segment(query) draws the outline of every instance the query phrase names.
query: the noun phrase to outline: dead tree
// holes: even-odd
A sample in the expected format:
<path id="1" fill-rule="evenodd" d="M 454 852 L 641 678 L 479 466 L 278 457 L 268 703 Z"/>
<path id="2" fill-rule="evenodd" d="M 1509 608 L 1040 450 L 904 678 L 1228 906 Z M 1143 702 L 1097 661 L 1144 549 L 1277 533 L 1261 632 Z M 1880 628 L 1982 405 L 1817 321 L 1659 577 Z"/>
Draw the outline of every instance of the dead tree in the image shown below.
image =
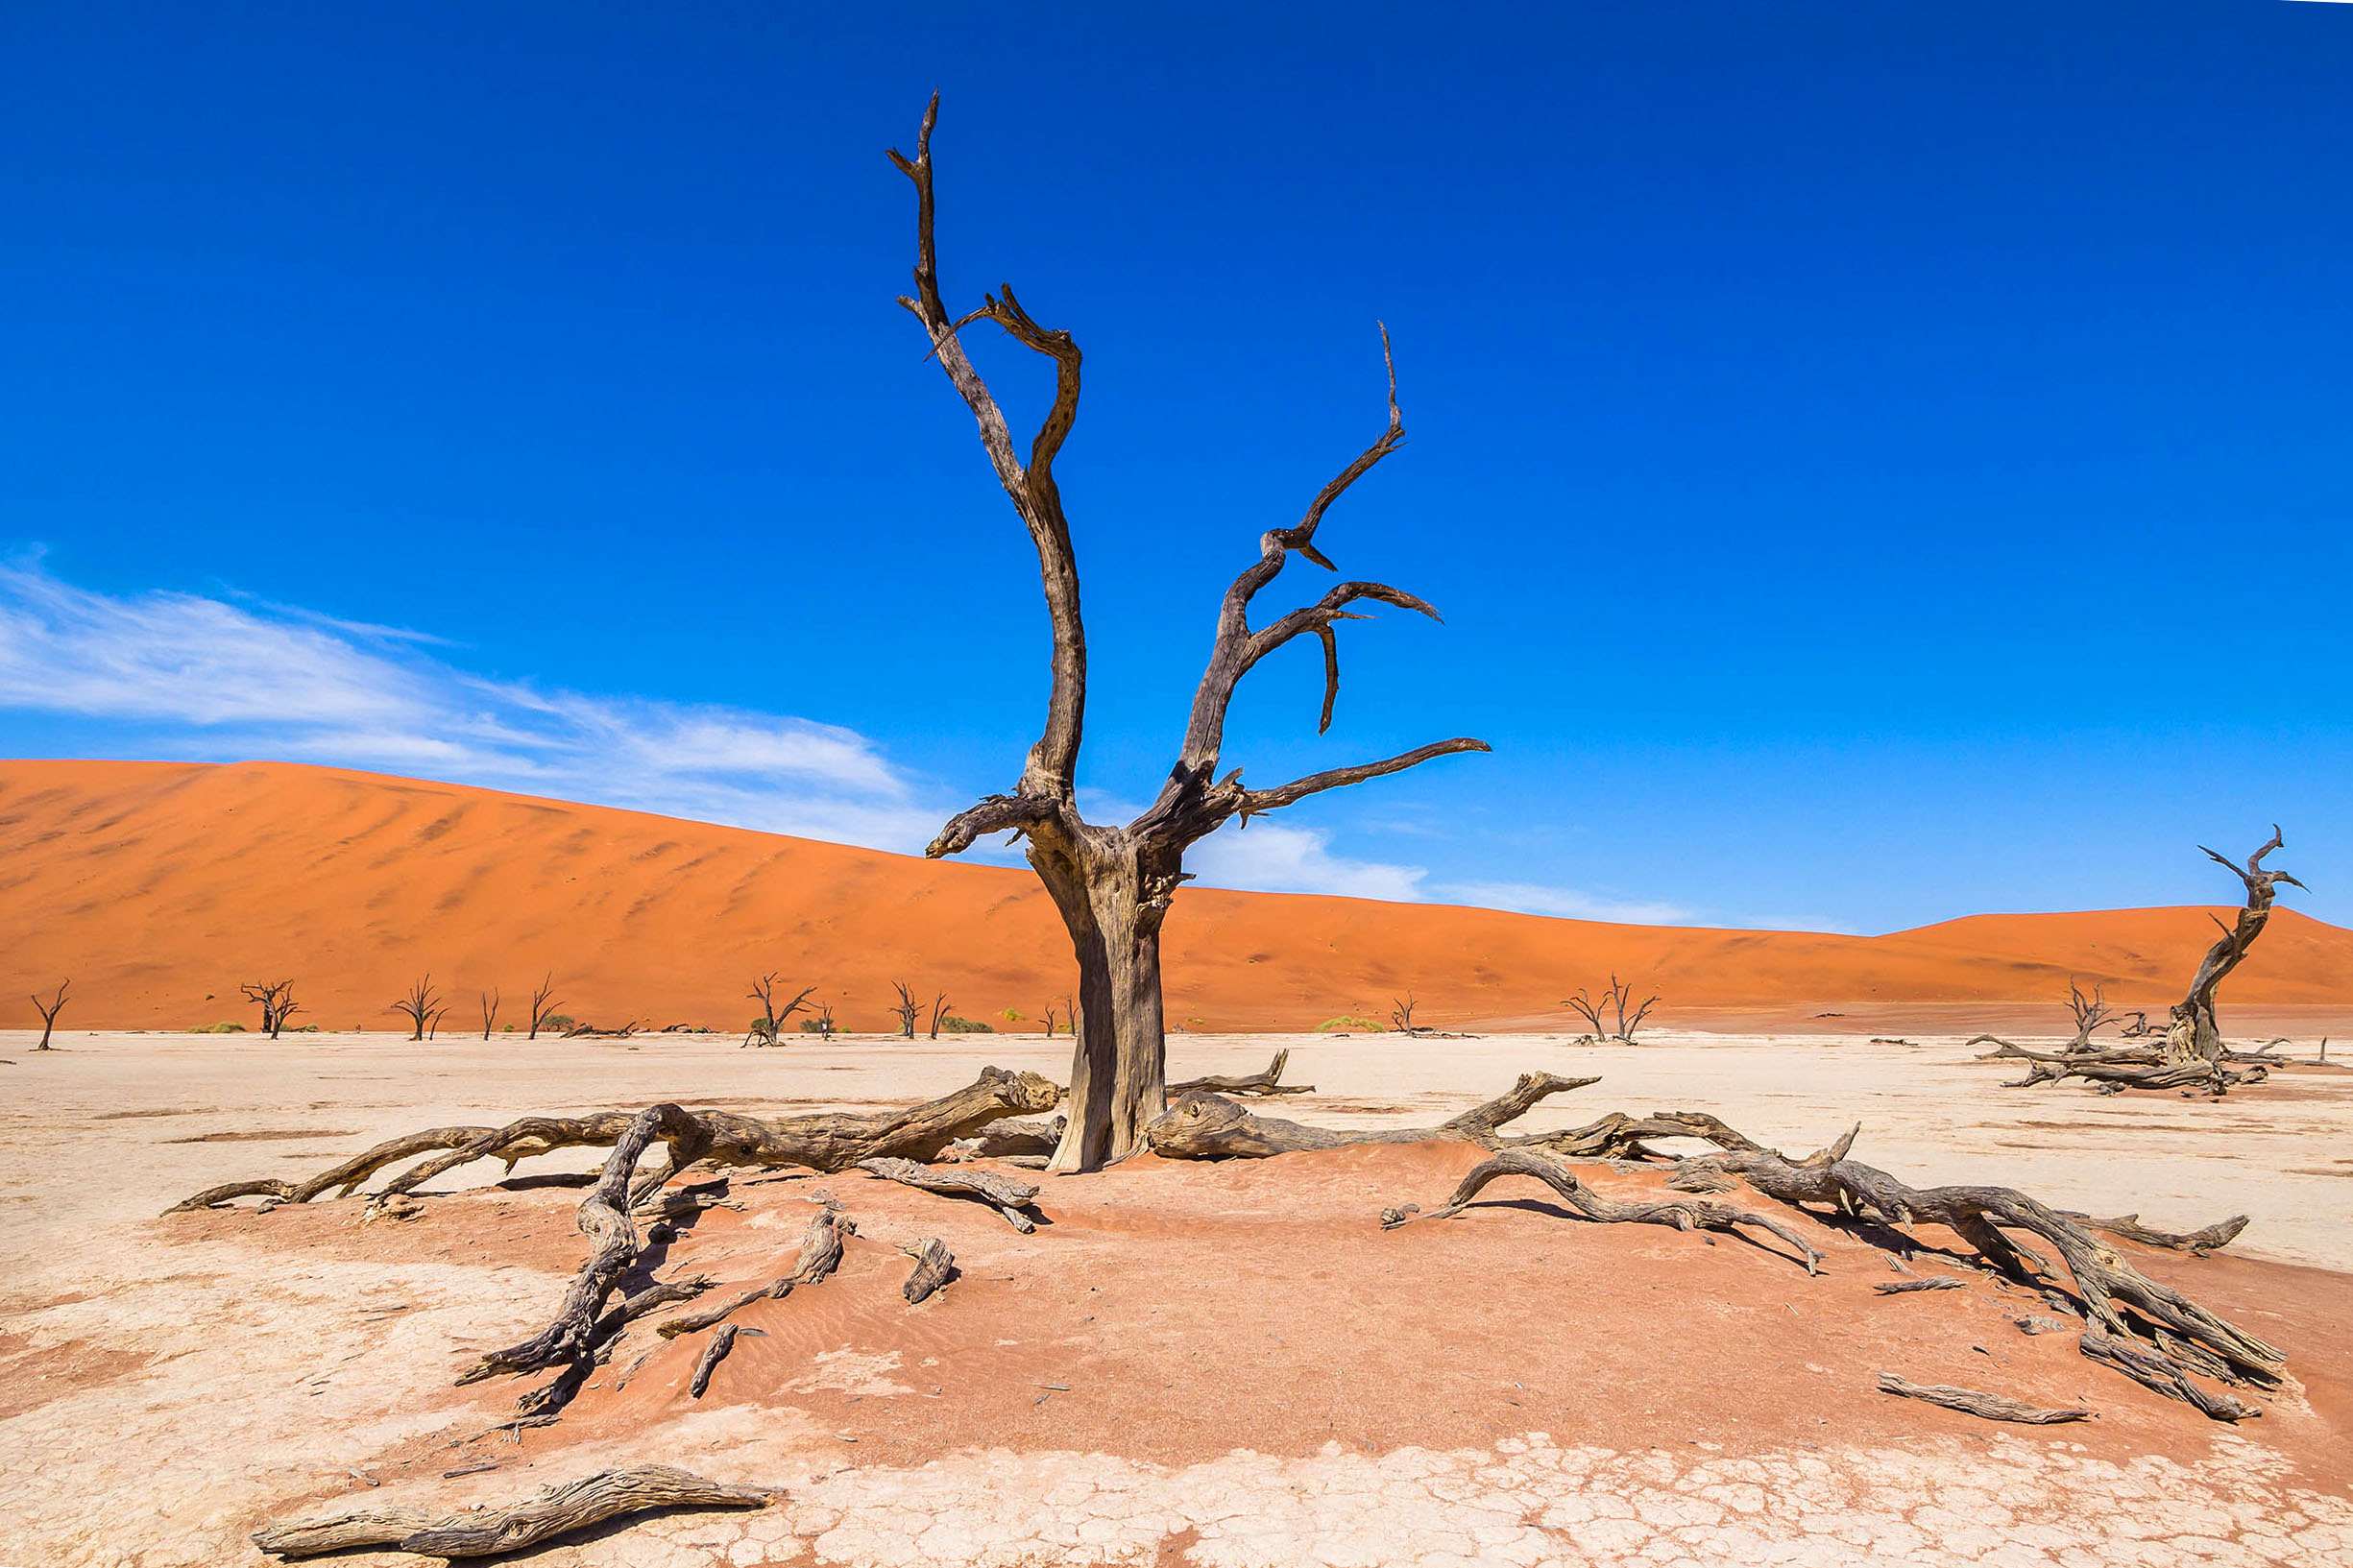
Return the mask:
<path id="1" fill-rule="evenodd" d="M 1632 994 L 1630 984 L 1622 981 L 1613 972 L 1603 997 L 1594 1000 L 1583 986 L 1573 998 L 1564 1000 L 1563 1003 L 1587 1021 L 1595 1039 L 1617 1039 L 1630 1044 L 1652 1007 L 1662 999 L 1656 993 L 1637 1006 L 1630 1015 L 1626 1009 Z"/>
<path id="2" fill-rule="evenodd" d="M 2069 1049 L 2079 1052 L 2094 1049 L 2090 1035 L 2102 1024 L 2114 1022 L 2118 1014 L 2104 1001 L 2104 987 L 2097 981 L 2094 990 L 2087 998 L 2074 978 L 2071 977 L 2069 983 L 2071 1011 L 2075 1026 L 2075 1033 Z"/>
<path id="3" fill-rule="evenodd" d="M 448 1010 L 432 985 L 429 973 L 412 983 L 406 995 L 392 1004 L 389 1009 L 408 1019 L 412 1024 L 411 1041 L 422 1041 L 427 1038 L 428 1030 L 437 1031 L 438 1023 Z"/>
<path id="4" fill-rule="evenodd" d="M 528 1039 L 536 1040 L 538 1034 L 544 1026 L 547 1026 L 561 1003 L 554 998 L 551 971 L 544 978 L 542 985 L 535 989 L 532 998 Z"/>
<path id="5" fill-rule="evenodd" d="M 43 1028 L 40 1040 L 34 1049 L 37 1050 L 50 1050 L 54 1049 L 51 1044 L 56 1018 L 69 1000 L 70 977 L 61 981 L 52 999 L 45 1002 L 36 994 L 29 995 L 29 999 L 43 1017 Z"/>
<path id="6" fill-rule="evenodd" d="M 2266 856 L 2284 843 L 2277 824 L 2270 838 L 2248 856 L 2244 869 L 2211 848 L 2199 846 L 2212 858 L 2240 877 L 2245 887 L 2245 903 L 2233 927 L 2226 927 L 2199 963 L 2183 1002 L 2173 1004 L 2163 1049 L 2164 1063 L 2172 1067 L 2200 1060 L 2214 1067 L 2219 1081 L 2225 1052 L 2216 1013 L 2215 999 L 2220 983 L 2244 960 L 2249 948 L 2266 927 L 2280 881 L 2302 889 L 2305 885 L 2285 872 L 2267 870 L 2261 865 Z"/>
<path id="7" fill-rule="evenodd" d="M 1393 1007 L 1389 1015 L 1392 1030 L 1411 1036 L 1424 1032 L 1414 1025 L 1413 1016 L 1417 1003 L 1410 991 L 1405 1000 L 1393 999 Z"/>
<path id="8" fill-rule="evenodd" d="M 923 1005 L 915 1000 L 910 988 L 903 982 L 892 981 L 900 999 L 897 1005 L 890 1009 L 899 1021 L 899 1033 L 909 1040 L 914 1039 L 915 1024 Z"/>
<path id="9" fill-rule="evenodd" d="M 1313 636 L 1323 647 L 1325 679 L 1320 731 L 1328 730 L 1338 688 L 1337 624 L 1362 616 L 1348 607 L 1371 600 L 1440 618 L 1421 598 L 1378 582 L 1347 581 L 1258 629 L 1249 624 L 1252 602 L 1297 554 L 1335 570 L 1314 541 L 1328 507 L 1404 441 L 1390 362 L 1389 414 L 1382 434 L 1322 490 L 1298 524 L 1262 533 L 1257 559 L 1227 589 L 1179 752 L 1156 799 L 1127 826 L 1089 823 L 1079 814 L 1075 781 L 1084 720 L 1087 661 L 1076 555 L 1053 465 L 1073 425 L 1080 394 L 1081 352 L 1069 332 L 1039 326 L 1006 286 L 959 319 L 944 306 L 937 278 L 931 140 L 938 107 L 935 94 L 924 116 L 914 158 L 889 154 L 917 194 L 915 294 L 899 302 L 924 327 L 934 356 L 971 412 L 996 476 L 1035 545 L 1053 637 L 1050 693 L 1042 732 L 1012 792 L 989 796 L 950 821 L 925 851 L 932 858 L 960 853 L 987 833 L 1007 832 L 1020 841 L 1067 927 L 1079 970 L 1069 1128 L 1053 1169 L 1089 1170 L 1132 1152 L 1165 1106 L 1165 1036 L 1159 940 L 1169 903 L 1184 880 L 1184 851 L 1225 824 L 1278 809 L 1316 793 L 1405 770 L 1442 755 L 1490 749 L 1468 736 L 1439 741 L 1383 760 L 1320 772 L 1269 789 L 1245 787 L 1239 768 L 1221 771 L 1225 715 L 1239 681 L 1265 658 L 1296 639 Z M 1055 394 L 1023 462 L 1002 408 L 962 347 L 959 331 L 983 318 L 1055 366 Z"/>
<path id="10" fill-rule="evenodd" d="M 948 995 L 943 992 L 937 994 L 931 1009 L 929 1036 L 935 1041 L 939 1035 L 943 1019 L 950 1004 Z"/>
<path id="11" fill-rule="evenodd" d="M 480 1003 L 482 1023 L 482 1038 L 486 1041 L 491 1039 L 501 1000 L 501 993 L 497 987 L 481 995 Z"/>
<path id="12" fill-rule="evenodd" d="M 1247 1095 L 1264 1098 L 1273 1098 L 1315 1093 L 1314 1085 L 1285 1085 L 1280 1082 L 1290 1053 L 1286 1047 L 1275 1053 L 1267 1069 L 1255 1073 L 1235 1075 L 1208 1075 L 1169 1085 L 1168 1092 L 1176 1096 L 1198 1091 L 1221 1095 Z"/>
<path id="13" fill-rule="evenodd" d="M 773 990 L 779 974 L 770 972 L 755 979 L 748 999 L 760 1001 L 763 1011 L 761 1017 L 752 1021 L 742 1046 L 772 1047 L 782 1045 L 782 1026 L 797 1012 L 804 1011 L 807 999 L 816 988 L 813 984 L 787 1002 L 780 1011 L 774 1004 Z"/>
<path id="14" fill-rule="evenodd" d="M 244 999 L 260 1006 L 262 1015 L 259 1028 L 273 1040 L 278 1038 L 287 1020 L 301 1009 L 293 997 L 291 979 L 281 981 L 241 985 L 240 989 Z"/>
<path id="15" fill-rule="evenodd" d="M 837 1026 L 832 1003 L 812 1003 L 809 1008 L 810 1016 L 821 1040 L 830 1042 L 836 1032 Z"/>
<path id="16" fill-rule="evenodd" d="M 1055 1036 L 1057 1023 L 1057 1010 L 1050 1003 L 1044 1011 L 1045 1036 L 1050 1039 Z"/>

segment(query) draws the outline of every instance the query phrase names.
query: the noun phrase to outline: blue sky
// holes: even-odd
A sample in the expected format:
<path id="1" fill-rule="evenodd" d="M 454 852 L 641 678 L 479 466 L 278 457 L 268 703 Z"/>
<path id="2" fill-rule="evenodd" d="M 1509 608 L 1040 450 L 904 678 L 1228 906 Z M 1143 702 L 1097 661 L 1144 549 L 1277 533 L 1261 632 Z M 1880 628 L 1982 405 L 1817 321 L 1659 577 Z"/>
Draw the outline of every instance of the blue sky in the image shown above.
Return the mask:
<path id="1" fill-rule="evenodd" d="M 1377 319 L 1395 334 L 1410 445 L 1336 507 L 1319 539 L 1347 574 L 1397 582 L 1446 612 L 1346 626 L 1339 717 L 1319 738 L 1316 650 L 1295 644 L 1248 682 L 1225 754 L 1259 784 L 1464 733 L 1496 748 L 1315 801 L 1201 847 L 1203 880 L 1628 918 L 1884 930 L 1969 912 L 2228 900 L 2198 841 L 2242 853 L 2281 821 L 2313 914 L 2353 922 L 2353 7 L 2308 4 L 1643 4 L 1525 7 L 1129 8 L 458 7 L 9 8 L 0 28 L 0 754 L 309 760 L 522 788 L 910 849 L 974 794 L 1011 784 L 1043 703 L 1045 636 L 1032 556 L 915 324 L 893 304 L 912 257 L 910 190 L 885 161 L 939 86 L 942 282 L 953 309 L 1004 279 L 1087 351 L 1087 397 L 1059 470 L 1079 546 L 1095 673 L 1083 782 L 1104 808 L 1149 797 L 1167 766 L 1225 583 L 1381 425 Z M 979 356 L 1018 421 L 1043 408 L 1042 364 L 987 340 Z"/>

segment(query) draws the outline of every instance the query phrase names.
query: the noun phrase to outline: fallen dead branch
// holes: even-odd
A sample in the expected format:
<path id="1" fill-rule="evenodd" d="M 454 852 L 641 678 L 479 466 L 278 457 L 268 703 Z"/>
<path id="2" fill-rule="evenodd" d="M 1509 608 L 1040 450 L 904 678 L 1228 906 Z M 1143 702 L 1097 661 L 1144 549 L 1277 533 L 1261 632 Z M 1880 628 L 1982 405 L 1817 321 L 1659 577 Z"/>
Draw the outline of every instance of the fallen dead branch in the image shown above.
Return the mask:
<path id="1" fill-rule="evenodd" d="M 712 1167 L 800 1167 L 831 1173 L 867 1157 L 894 1155 L 929 1162 L 953 1142 L 1009 1116 L 1049 1112 L 1061 1100 L 1061 1090 L 1037 1074 L 986 1068 L 974 1083 L 948 1096 L 902 1110 L 872 1113 L 830 1112 L 767 1121 L 716 1110 L 686 1112 L 672 1105 L 671 1165 L 641 1181 L 635 1199 L 640 1201 L 696 1160 Z M 479 1159 L 499 1158 L 511 1171 L 520 1160 L 566 1147 L 614 1146 L 640 1113 L 616 1109 L 579 1118 L 528 1117 L 501 1128 L 449 1127 L 430 1129 L 386 1142 L 304 1182 L 266 1179 L 223 1184 L 188 1197 L 168 1213 L 216 1206 L 256 1194 L 279 1203 L 307 1202 L 335 1188 L 346 1196 L 380 1170 L 417 1154 L 443 1150 L 387 1182 L 377 1197 L 411 1191 L 436 1175 Z"/>
<path id="2" fill-rule="evenodd" d="M 453 1557 L 486 1556 L 523 1549 L 548 1537 L 622 1516 L 665 1508 L 763 1508 L 772 1498 L 764 1488 L 723 1484 L 668 1466 L 641 1466 L 600 1472 L 573 1482 L 547 1486 L 521 1501 L 498 1508 L 460 1511 L 438 1519 L 419 1508 L 391 1508 L 271 1526 L 251 1536 L 259 1550 L 287 1559 L 365 1547 L 386 1546 L 422 1555 Z"/>
<path id="3" fill-rule="evenodd" d="M 1283 1085 L 1280 1080 L 1288 1061 L 1289 1049 L 1285 1048 L 1276 1052 L 1268 1068 L 1256 1073 L 1237 1075 L 1209 1075 L 1168 1085 L 1170 1095 L 1200 1092 L 1270 1098 L 1314 1093 L 1314 1085 Z"/>
<path id="4" fill-rule="evenodd" d="M 1526 1176 L 1541 1181 L 1586 1218 L 1599 1222 L 1653 1223 L 1686 1231 L 1702 1229 L 1733 1233 L 1737 1226 L 1767 1232 L 1799 1251 L 1808 1274 L 1815 1272 L 1824 1256 L 1786 1225 L 1747 1209 L 1693 1197 L 1663 1200 L 1613 1200 L 1594 1192 L 1558 1160 L 1528 1148 L 1505 1149 L 1466 1175 L 1444 1206 L 1423 1215 L 1410 1208 L 1382 1211 L 1382 1228 L 1395 1229 L 1417 1219 L 1443 1219 L 1461 1214 L 1489 1183 L 1506 1176 Z"/>
<path id="5" fill-rule="evenodd" d="M 1920 1386 L 1890 1373 L 1881 1372 L 1878 1384 L 1881 1391 L 1936 1405 L 1991 1420 L 2036 1425 L 2057 1424 L 2089 1419 L 2095 1412 L 2083 1408 L 2048 1409 L 2031 1406 L 2008 1397 L 1948 1386 Z"/>
<path id="6" fill-rule="evenodd" d="M 2140 1224 L 2137 1213 L 2104 1219 L 2071 1211 L 2060 1211 L 2064 1217 L 2091 1229 L 2101 1231 L 2138 1243 L 2171 1250 L 2184 1251 L 2202 1258 L 2235 1241 L 2250 1221 L 2247 1216 L 2240 1215 L 2187 1234 L 2168 1233 Z"/>
<path id="7" fill-rule="evenodd" d="M 1908 1279 L 1878 1284 L 1873 1287 L 1875 1293 L 1888 1295 L 1924 1291 L 1936 1291 L 1965 1289 L 1964 1281 L 1949 1277 L 1942 1277 Z"/>
<path id="8" fill-rule="evenodd" d="M 857 1233 L 854 1220 L 830 1206 L 821 1209 L 805 1230 L 795 1268 L 766 1285 L 743 1291 L 703 1309 L 668 1318 L 656 1325 L 656 1333 L 666 1340 L 718 1324 L 738 1311 L 762 1299 L 784 1299 L 797 1288 L 821 1282 L 837 1269 L 843 1255 L 846 1237 Z"/>
<path id="9" fill-rule="evenodd" d="M 945 1196 L 973 1198 L 996 1209 L 1022 1235 L 1035 1232 L 1035 1221 L 1024 1211 L 1033 1204 L 1040 1191 L 1034 1184 L 979 1170 L 927 1166 L 897 1157 L 879 1157 L 860 1161 L 857 1168 L 876 1177 Z"/>
<path id="10" fill-rule="evenodd" d="M 690 1397 L 700 1399 L 707 1390 L 714 1370 L 731 1350 L 740 1331 L 739 1326 L 731 1323 L 722 1326 L 714 1335 L 702 1353 L 692 1373 L 689 1387 Z"/>
<path id="11" fill-rule="evenodd" d="M 1153 1153 L 1170 1158 L 1200 1159 L 1266 1157 L 1282 1153 L 1367 1145 L 1447 1141 L 1491 1144 L 1498 1128 L 1521 1116 L 1550 1096 L 1590 1085 L 1599 1079 L 1539 1073 L 1522 1074 L 1511 1091 L 1433 1128 L 1322 1128 L 1280 1119 L 1257 1117 L 1218 1095 L 1195 1091 L 1177 1097 L 1167 1112 L 1146 1129 L 1146 1145 Z"/>
<path id="12" fill-rule="evenodd" d="M 911 1305 L 919 1304 L 944 1287 L 954 1276 L 956 1271 L 953 1255 L 941 1241 L 934 1238 L 903 1246 L 902 1251 L 914 1260 L 916 1266 L 901 1289 L 905 1299 Z"/>

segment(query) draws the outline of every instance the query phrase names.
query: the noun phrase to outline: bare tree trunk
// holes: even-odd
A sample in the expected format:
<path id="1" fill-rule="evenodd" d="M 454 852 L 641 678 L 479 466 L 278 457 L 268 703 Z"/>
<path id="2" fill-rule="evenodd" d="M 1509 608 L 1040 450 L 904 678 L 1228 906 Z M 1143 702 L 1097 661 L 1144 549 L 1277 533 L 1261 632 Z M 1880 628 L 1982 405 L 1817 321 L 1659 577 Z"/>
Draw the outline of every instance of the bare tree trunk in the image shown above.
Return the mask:
<path id="1" fill-rule="evenodd" d="M 2184 1001 L 2174 1005 L 2164 1046 L 2164 1062 L 2171 1066 L 2200 1059 L 2219 1068 L 2225 1054 L 2214 1001 L 2220 982 L 2238 966 L 2266 926 L 2281 880 L 2300 888 L 2304 885 L 2287 873 L 2263 869 L 2262 859 L 2284 843 L 2276 824 L 2270 839 L 2249 856 L 2244 869 L 2209 847 L 2204 852 L 2243 880 L 2247 896 L 2234 927 L 2226 928 L 2202 958 Z"/>
<path id="2" fill-rule="evenodd" d="M 1132 843 L 1122 830 L 1092 829 L 1084 844 L 1045 828 L 1033 834 L 1029 856 L 1063 916 L 1080 975 L 1069 1020 L 1074 1044 L 1069 1118 L 1062 1141 L 1047 1169 L 1055 1171 L 1091 1170 L 1143 1148 L 1144 1132 L 1166 1110 L 1164 1016 L 1161 990 L 1159 934 L 1168 901 L 1148 899 Z"/>
<path id="3" fill-rule="evenodd" d="M 44 1051 L 53 1049 L 51 1043 L 56 1018 L 69 999 L 70 979 L 61 980 L 51 1001 L 44 1002 L 36 994 L 29 998 L 42 1016 L 44 1025 L 40 1040 L 35 1049 Z"/>

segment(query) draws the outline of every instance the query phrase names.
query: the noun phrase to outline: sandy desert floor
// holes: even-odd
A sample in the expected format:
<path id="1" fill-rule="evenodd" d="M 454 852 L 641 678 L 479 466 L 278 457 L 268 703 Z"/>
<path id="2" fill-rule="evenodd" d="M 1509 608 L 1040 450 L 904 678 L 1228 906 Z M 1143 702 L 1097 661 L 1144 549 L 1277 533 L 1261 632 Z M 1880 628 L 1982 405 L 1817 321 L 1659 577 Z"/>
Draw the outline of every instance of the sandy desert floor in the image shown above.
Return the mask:
<path id="1" fill-rule="evenodd" d="M 450 1386 L 467 1354 L 542 1324 L 581 1255 L 571 1188 L 506 1183 L 496 1166 L 451 1171 L 416 1219 L 360 1225 L 358 1202 L 157 1217 L 191 1190 L 248 1175 L 303 1175 L 395 1132 L 667 1098 L 760 1114 L 895 1103 L 954 1089 L 988 1062 L 1063 1076 L 1067 1052 L 1032 1036 L 743 1050 L 714 1037 L 554 1043 L 67 1033 L 51 1055 L 0 1032 L 9 1107 L 0 1170 L 0 1565 L 258 1563 L 244 1534 L 265 1521 L 401 1501 L 460 1508 L 620 1462 L 661 1461 L 781 1491 L 764 1511 L 665 1515 L 543 1549 L 529 1560 L 559 1565 L 1540 1563 L 2342 1563 L 2353 1556 L 2353 1073 L 2302 1070 L 2220 1102 L 1999 1087 L 2007 1073 L 1943 1039 L 1894 1047 L 1844 1037 L 1675 1035 L 1610 1049 L 1530 1035 L 1438 1040 L 1183 1036 L 1172 1042 L 1172 1074 L 1256 1070 L 1280 1044 L 1317 1093 L 1259 1108 L 1325 1124 L 1419 1124 L 1488 1098 L 1531 1067 L 1603 1077 L 1530 1117 L 1531 1130 L 1623 1110 L 1703 1109 L 1795 1153 L 1863 1122 L 1856 1154 L 1912 1182 L 2000 1181 L 2062 1205 L 2183 1230 L 2242 1211 L 2254 1222 L 2228 1253 L 2205 1260 L 2124 1247 L 2136 1264 L 2287 1350 L 2293 1384 L 2234 1430 L 2083 1361 L 2070 1334 L 2021 1334 L 2035 1298 L 1967 1274 L 1968 1289 L 1878 1297 L 1891 1266 L 1865 1239 L 1799 1219 L 1829 1260 L 1816 1277 L 1772 1247 L 1646 1226 L 1587 1224 L 1507 1186 L 1457 1219 L 1381 1232 L 1382 1206 L 1440 1201 L 1479 1151 L 1454 1145 L 1372 1146 L 1207 1167 L 1141 1159 L 1097 1176 L 1048 1181 L 1038 1234 L 1020 1237 L 991 1213 L 860 1176 L 739 1174 L 733 1199 L 649 1257 L 660 1272 L 759 1284 L 785 1270 L 818 1190 L 838 1198 L 861 1227 L 836 1278 L 738 1315 L 751 1328 L 699 1402 L 685 1393 L 695 1341 L 672 1341 L 621 1390 L 600 1376 L 554 1428 L 501 1435 L 518 1385 Z M 2069 1427 L 2002 1427 L 1875 1392 L 1880 1370 L 2098 1411 Z M 908 1308 L 901 1242 L 942 1237 L 963 1271 L 939 1297 Z M 1634 1192 L 1650 1178 L 1594 1170 L 1596 1188 Z M 522 1168 L 586 1168 L 585 1150 Z"/>

